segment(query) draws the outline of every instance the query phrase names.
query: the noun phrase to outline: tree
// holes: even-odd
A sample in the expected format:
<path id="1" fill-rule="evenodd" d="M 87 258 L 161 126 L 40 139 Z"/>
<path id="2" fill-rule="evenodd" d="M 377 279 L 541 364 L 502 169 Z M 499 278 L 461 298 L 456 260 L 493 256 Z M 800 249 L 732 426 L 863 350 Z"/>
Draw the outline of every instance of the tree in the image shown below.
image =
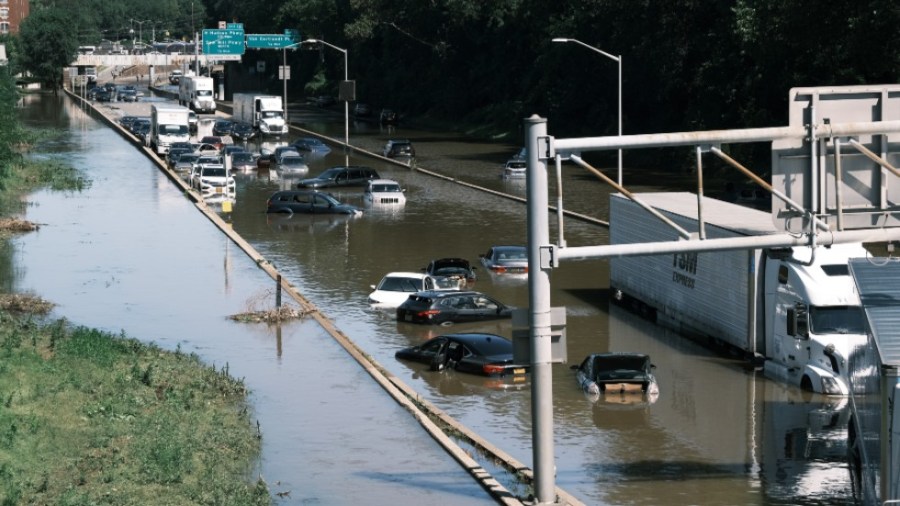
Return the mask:
<path id="1" fill-rule="evenodd" d="M 63 69 L 76 59 L 79 42 L 77 36 L 71 29 L 68 11 L 55 7 L 50 7 L 34 12 L 25 19 L 20 27 L 21 51 L 21 58 L 22 68 L 36 77 L 45 85 L 54 90 L 60 88 L 62 84 Z"/>

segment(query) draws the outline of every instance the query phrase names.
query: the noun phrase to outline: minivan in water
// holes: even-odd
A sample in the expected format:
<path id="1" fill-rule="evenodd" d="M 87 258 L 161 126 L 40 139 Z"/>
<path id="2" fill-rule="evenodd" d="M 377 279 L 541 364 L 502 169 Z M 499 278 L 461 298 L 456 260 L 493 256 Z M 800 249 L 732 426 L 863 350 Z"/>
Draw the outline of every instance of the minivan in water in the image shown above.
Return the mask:
<path id="1" fill-rule="evenodd" d="M 372 168 L 361 166 L 336 166 L 326 170 L 314 178 L 300 180 L 297 185 L 298 188 L 315 188 L 338 187 L 365 187 L 371 179 L 379 179 L 378 173 Z"/>

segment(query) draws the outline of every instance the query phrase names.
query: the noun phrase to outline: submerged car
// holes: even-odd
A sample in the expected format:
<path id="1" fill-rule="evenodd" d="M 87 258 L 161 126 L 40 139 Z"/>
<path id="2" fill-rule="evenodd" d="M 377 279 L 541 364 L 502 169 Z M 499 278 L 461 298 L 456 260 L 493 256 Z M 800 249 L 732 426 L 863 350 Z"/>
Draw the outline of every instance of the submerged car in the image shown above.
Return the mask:
<path id="1" fill-rule="evenodd" d="M 461 258 L 439 258 L 431 261 L 428 266 L 423 269 L 424 273 L 434 276 L 446 277 L 455 281 L 460 287 L 464 287 L 475 282 L 477 278 L 475 268 L 470 265 L 469 261 Z"/>
<path id="2" fill-rule="evenodd" d="M 257 169 L 256 159 L 253 153 L 243 151 L 241 152 L 235 152 L 231 154 L 231 169 L 234 171 L 245 172 Z"/>
<path id="3" fill-rule="evenodd" d="M 526 176 L 527 164 L 525 160 L 515 159 L 511 159 L 506 162 L 503 168 L 501 175 L 502 179 L 524 179 Z"/>
<path id="4" fill-rule="evenodd" d="M 493 377 L 515 377 L 524 379 L 529 370 L 529 365 L 515 363 L 513 359 L 513 346 L 511 341 L 499 335 L 480 333 L 460 333 L 443 335 L 431 339 L 420 345 L 402 349 L 396 352 L 395 357 L 402 360 L 408 360 L 426 364 L 433 370 L 453 369 L 462 372 Z"/>
<path id="5" fill-rule="evenodd" d="M 528 272 L 528 264 L 527 251 L 524 246 L 493 246 L 484 254 L 479 255 L 483 266 L 492 272 L 502 274 L 524 274 Z"/>
<path id="6" fill-rule="evenodd" d="M 318 138 L 312 137 L 303 137 L 297 139 L 291 143 L 298 151 L 312 153 L 327 153 L 331 151 L 330 147 Z"/>
<path id="7" fill-rule="evenodd" d="M 412 294 L 423 291 L 438 290 L 450 290 L 457 289 L 456 283 L 449 279 L 436 277 L 424 273 L 408 272 L 391 272 L 384 276 L 377 285 L 371 285 L 372 291 L 368 297 L 369 303 L 376 307 L 385 308 L 395 308 L 401 304 Z"/>
<path id="8" fill-rule="evenodd" d="M 300 180 L 297 185 L 298 188 L 313 188 L 366 186 L 370 180 L 379 179 L 379 175 L 374 169 L 363 166 L 337 166 L 325 170 L 316 177 L 307 179 Z"/>
<path id="9" fill-rule="evenodd" d="M 390 158 L 415 158 L 416 153 L 411 141 L 404 139 L 391 139 L 393 140 L 388 140 L 383 149 L 383 156 Z"/>
<path id="10" fill-rule="evenodd" d="M 391 204 L 402 205 L 406 203 L 405 191 L 398 182 L 388 179 L 374 179 L 369 181 L 364 192 L 364 197 L 367 202 L 377 205 L 382 204 L 389 205 Z"/>
<path id="11" fill-rule="evenodd" d="M 340 202 L 330 194 L 314 190 L 285 190 L 274 193 L 267 201 L 267 213 L 294 213 L 317 214 L 344 214 L 359 215 L 363 212 L 354 206 Z"/>
<path id="12" fill-rule="evenodd" d="M 306 174 L 309 170 L 309 168 L 305 161 L 304 157 L 298 154 L 285 154 L 278 158 L 277 158 L 274 166 L 275 170 L 285 175 L 291 175 Z"/>
<path id="13" fill-rule="evenodd" d="M 256 132 L 253 127 L 249 123 L 243 122 L 239 122 L 234 124 L 232 128 L 231 135 L 234 138 L 242 141 L 246 141 L 254 137 Z"/>
<path id="14" fill-rule="evenodd" d="M 437 291 L 433 290 L 420 292 L 409 296 L 397 309 L 397 321 L 424 324 L 450 324 L 458 322 L 472 322 L 511 318 L 514 308 L 506 305 L 482 293 L 473 291 Z"/>
<path id="15" fill-rule="evenodd" d="M 576 380 L 587 395 L 594 397 L 615 395 L 619 397 L 608 399 L 617 402 L 640 402 L 644 400 L 654 403 L 659 393 L 657 382 L 652 370 L 655 366 L 651 362 L 649 356 L 641 353 L 619 352 L 589 354 L 579 366 L 573 366 L 576 370 Z M 620 397 L 625 395 L 639 396 L 637 400 Z"/>

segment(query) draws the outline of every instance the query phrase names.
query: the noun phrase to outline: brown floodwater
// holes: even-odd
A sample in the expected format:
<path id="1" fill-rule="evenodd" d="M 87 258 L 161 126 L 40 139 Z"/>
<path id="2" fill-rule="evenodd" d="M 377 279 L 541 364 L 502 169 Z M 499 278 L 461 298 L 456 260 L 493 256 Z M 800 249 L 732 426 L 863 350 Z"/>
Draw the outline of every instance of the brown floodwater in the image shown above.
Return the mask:
<path id="1" fill-rule="evenodd" d="M 64 160 L 85 171 L 94 184 L 82 193 L 38 192 L 28 198 L 26 217 L 43 224 L 40 231 L 13 240 L 10 288 L 33 291 L 58 304 L 56 313 L 71 320 L 191 352 L 247 381 L 264 436 L 264 449 L 258 472 L 278 491 L 291 490 L 290 504 L 354 502 L 468 504 L 490 500 L 313 321 L 276 327 L 233 323 L 226 316 L 272 300 L 274 284 L 218 230 L 134 147 L 68 101 L 46 96 L 29 96 L 22 116 L 29 122 L 60 129 L 60 136 L 38 146 L 35 157 Z M 719 356 L 609 302 L 607 262 L 594 260 L 564 264 L 552 273 L 552 304 L 567 307 L 568 363 L 553 366 L 554 434 L 557 485 L 589 504 L 852 504 L 846 458 L 846 404 L 775 383 L 739 362 Z M 510 337 L 510 321 L 428 328 L 394 321 L 393 312 L 371 308 L 365 298 L 385 272 L 423 269 L 432 258 L 455 256 L 474 261 L 493 244 L 525 244 L 527 214 L 523 204 L 338 149 L 308 161 L 311 175 L 344 162 L 369 165 L 406 188 L 407 204 L 400 209 L 365 206 L 360 190 L 340 190 L 335 196 L 365 209 L 361 218 L 264 214 L 267 196 L 294 183 L 271 172 L 240 174 L 233 212 L 223 217 L 370 356 L 452 416 L 527 465 L 532 463 L 530 388 L 505 388 L 465 374 L 439 373 L 393 359 L 395 350 L 450 331 L 487 331 Z M 402 127 L 386 130 L 368 122 L 353 122 L 350 142 L 377 152 L 388 138 L 411 138 L 416 145 L 419 166 L 514 195 L 525 195 L 524 181 L 501 181 L 500 167 L 516 146 L 471 141 L 456 135 Z M 651 355 L 660 387 L 660 397 L 650 405 L 594 403 L 581 392 L 569 367 L 591 352 L 640 350 Z M 563 167 L 566 208 L 605 220 L 609 190 L 571 165 Z M 492 275 L 481 269 L 475 287 L 513 306 L 527 305 L 527 280 Z M 309 129 L 342 138 L 343 115 L 296 107 L 289 116 Z M 564 226 L 569 246 L 605 244 L 608 232 L 601 226 L 569 219 Z M 635 191 L 672 188 L 678 177 L 662 179 L 626 172 L 625 182 Z"/>

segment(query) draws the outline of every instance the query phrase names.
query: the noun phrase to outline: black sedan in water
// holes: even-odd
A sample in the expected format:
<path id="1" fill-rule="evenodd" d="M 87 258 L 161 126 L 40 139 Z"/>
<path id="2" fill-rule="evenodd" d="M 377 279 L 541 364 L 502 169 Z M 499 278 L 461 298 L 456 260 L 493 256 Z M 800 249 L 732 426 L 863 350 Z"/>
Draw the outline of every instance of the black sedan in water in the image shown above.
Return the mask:
<path id="1" fill-rule="evenodd" d="M 456 322 L 467 322 L 482 321 L 511 318 L 514 309 L 482 293 L 474 291 L 431 291 L 420 292 L 413 294 L 396 309 L 397 322 L 405 322 L 427 324 L 450 324 Z"/>
<path id="2" fill-rule="evenodd" d="M 516 364 L 513 359 L 513 347 L 511 341 L 499 335 L 480 333 L 461 333 L 438 336 L 420 345 L 402 349 L 395 353 L 396 358 L 427 364 L 433 370 L 453 369 L 462 372 L 494 377 L 519 376 L 523 377 L 528 371 L 528 365 Z"/>

